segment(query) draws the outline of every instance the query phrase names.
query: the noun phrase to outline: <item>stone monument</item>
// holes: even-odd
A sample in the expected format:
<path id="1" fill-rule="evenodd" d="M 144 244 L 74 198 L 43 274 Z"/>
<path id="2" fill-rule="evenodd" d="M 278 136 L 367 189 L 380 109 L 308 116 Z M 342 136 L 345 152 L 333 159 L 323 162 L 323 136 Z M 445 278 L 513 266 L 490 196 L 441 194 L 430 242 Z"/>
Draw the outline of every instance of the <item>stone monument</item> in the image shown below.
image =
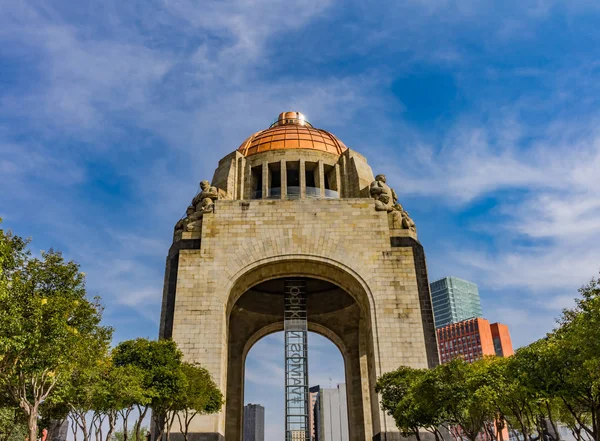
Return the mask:
<path id="1" fill-rule="evenodd" d="M 283 112 L 271 126 L 248 137 L 240 147 L 220 160 L 211 182 L 202 181 L 200 194 L 193 197 L 185 215 L 176 225 L 167 260 L 159 337 L 175 339 L 187 361 L 200 363 L 209 370 L 227 400 L 219 414 L 197 416 L 192 424 L 190 440 L 242 441 L 245 355 L 261 337 L 284 330 L 284 292 L 290 280 L 301 281 L 306 301 L 306 328 L 330 339 L 341 351 L 345 366 L 350 441 L 396 440 L 401 438 L 392 418 L 381 411 L 375 385 L 378 377 L 403 365 L 418 368 L 434 367 L 439 362 L 425 257 L 413 222 L 383 174 L 375 177 L 365 158 L 329 132 L 313 127 L 300 112 Z"/>

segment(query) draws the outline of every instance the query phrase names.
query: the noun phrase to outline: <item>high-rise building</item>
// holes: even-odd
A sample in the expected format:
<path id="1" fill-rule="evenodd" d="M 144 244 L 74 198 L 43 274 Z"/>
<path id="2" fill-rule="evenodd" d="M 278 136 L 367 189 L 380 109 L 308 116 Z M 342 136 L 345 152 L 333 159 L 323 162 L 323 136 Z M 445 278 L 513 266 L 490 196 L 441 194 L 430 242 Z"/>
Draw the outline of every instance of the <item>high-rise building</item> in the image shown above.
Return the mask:
<path id="1" fill-rule="evenodd" d="M 477 317 L 483 316 L 477 284 L 454 277 L 446 277 L 430 284 L 432 303 L 436 328 L 450 324 Z"/>
<path id="2" fill-rule="evenodd" d="M 264 407 L 259 404 L 253 404 L 249 403 L 244 408 L 244 418 L 243 441 L 264 441 Z"/>
<path id="3" fill-rule="evenodd" d="M 317 405 L 320 387 L 318 385 L 309 388 L 309 410 L 308 414 L 310 438 L 311 441 L 315 441 L 318 437 L 318 428 L 316 424 L 319 419 L 315 417 L 317 410 Z"/>
<path id="4" fill-rule="evenodd" d="M 495 355 L 503 357 L 507 357 L 513 355 L 514 353 L 511 340 L 509 331 L 507 326 L 499 323 L 495 323 L 490 325 L 494 347 Z"/>
<path id="5" fill-rule="evenodd" d="M 349 437 L 347 408 L 346 385 L 342 383 L 337 385 L 337 388 L 319 388 L 318 386 L 311 388 L 311 391 L 318 390 L 313 408 L 313 420 L 314 430 L 313 441 L 348 441 Z"/>
<path id="6" fill-rule="evenodd" d="M 490 324 L 488 320 L 481 318 L 476 318 L 450 324 L 437 329 L 438 343 L 440 358 L 441 363 L 445 363 L 455 358 L 462 357 L 467 361 L 472 362 L 482 358 L 487 355 L 494 355 L 507 357 L 514 354 L 509 332 L 507 326 L 499 323 Z"/>

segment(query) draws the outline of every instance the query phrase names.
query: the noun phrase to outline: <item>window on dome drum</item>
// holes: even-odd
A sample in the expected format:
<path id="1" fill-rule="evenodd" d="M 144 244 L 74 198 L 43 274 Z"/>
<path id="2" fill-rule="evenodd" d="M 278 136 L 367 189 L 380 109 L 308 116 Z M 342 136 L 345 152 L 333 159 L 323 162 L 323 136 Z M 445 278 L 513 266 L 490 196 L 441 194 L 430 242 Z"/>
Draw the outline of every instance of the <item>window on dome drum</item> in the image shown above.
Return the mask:
<path id="1" fill-rule="evenodd" d="M 269 192 L 268 199 L 281 199 L 281 168 L 280 163 L 272 163 L 268 165 L 269 169 Z"/>
<path id="2" fill-rule="evenodd" d="M 262 165 L 251 168 L 251 188 L 252 190 L 251 199 L 261 199 L 262 197 L 263 180 Z"/>
<path id="3" fill-rule="evenodd" d="M 287 191 L 287 199 L 300 199 L 300 180 L 299 165 L 299 161 L 291 161 L 286 163 Z"/>
<path id="4" fill-rule="evenodd" d="M 315 171 L 314 169 L 308 170 L 310 169 L 306 169 L 306 186 L 309 187 L 316 187 L 315 180 Z"/>
<path id="5" fill-rule="evenodd" d="M 320 188 L 317 184 L 318 176 L 318 163 L 314 162 L 305 162 L 305 174 L 306 196 L 308 198 L 321 198 Z"/>
<path id="6" fill-rule="evenodd" d="M 338 188 L 337 182 L 336 171 L 334 166 L 324 165 L 324 174 L 325 182 L 324 181 L 325 188 L 325 198 L 339 198 L 340 194 L 340 188 Z"/>

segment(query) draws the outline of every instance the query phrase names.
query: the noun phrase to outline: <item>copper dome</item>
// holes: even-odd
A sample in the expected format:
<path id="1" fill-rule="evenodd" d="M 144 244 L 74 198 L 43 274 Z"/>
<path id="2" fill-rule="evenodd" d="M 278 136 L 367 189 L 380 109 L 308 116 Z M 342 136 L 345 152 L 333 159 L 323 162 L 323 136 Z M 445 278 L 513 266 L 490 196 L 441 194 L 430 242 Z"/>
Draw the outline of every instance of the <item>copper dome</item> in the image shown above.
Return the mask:
<path id="1" fill-rule="evenodd" d="M 339 155 L 343 153 L 347 148 L 341 141 L 332 134 L 324 130 L 315 128 L 307 121 L 302 113 L 298 112 L 282 112 L 276 121 L 268 129 L 258 132 L 246 139 L 238 149 L 244 156 L 249 156 L 254 154 L 272 150 L 295 149 L 306 149 L 323 151 Z"/>

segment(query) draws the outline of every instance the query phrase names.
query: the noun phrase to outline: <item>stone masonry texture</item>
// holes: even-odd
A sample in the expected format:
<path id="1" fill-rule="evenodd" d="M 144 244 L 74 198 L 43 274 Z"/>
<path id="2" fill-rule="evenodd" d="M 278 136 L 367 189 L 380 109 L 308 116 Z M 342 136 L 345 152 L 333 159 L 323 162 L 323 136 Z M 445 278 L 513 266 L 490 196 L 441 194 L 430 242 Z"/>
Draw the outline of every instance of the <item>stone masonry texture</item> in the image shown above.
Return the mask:
<path id="1" fill-rule="evenodd" d="M 436 366 L 439 360 L 424 250 L 413 231 L 400 229 L 390 213 L 375 210 L 375 204 L 368 192 L 374 175 L 364 156 L 349 148 L 340 154 L 299 148 L 260 152 L 248 157 L 236 150 L 220 161 L 211 182 L 221 193 L 212 210 L 203 214 L 200 227 L 176 233 L 166 261 L 160 331 L 160 337 L 176 341 L 186 361 L 199 363 L 207 369 L 225 396 L 226 403 L 221 412 L 213 415 L 198 415 L 191 424 L 189 439 L 193 441 L 243 441 L 244 373 L 245 358 L 252 345 L 268 334 L 283 330 L 283 315 L 278 313 L 271 293 L 261 291 L 260 287 L 287 277 L 301 277 L 323 284 L 329 289 L 314 300 L 315 310 L 308 309 L 308 329 L 329 338 L 341 351 L 345 366 L 350 441 L 384 440 L 389 441 L 402 439 L 392 418 L 381 411 L 375 385 L 378 377 L 401 366 L 424 368 Z M 300 174 L 300 199 L 286 200 L 286 172 L 296 166 Z M 273 170 L 280 173 L 280 196 L 270 188 Z M 308 193 L 306 173 L 314 173 L 314 187 Z M 325 199 L 326 184 L 339 198 Z M 171 439 L 179 441 L 184 437 L 174 434 Z M 255 191 L 260 184 L 260 195 Z"/>

